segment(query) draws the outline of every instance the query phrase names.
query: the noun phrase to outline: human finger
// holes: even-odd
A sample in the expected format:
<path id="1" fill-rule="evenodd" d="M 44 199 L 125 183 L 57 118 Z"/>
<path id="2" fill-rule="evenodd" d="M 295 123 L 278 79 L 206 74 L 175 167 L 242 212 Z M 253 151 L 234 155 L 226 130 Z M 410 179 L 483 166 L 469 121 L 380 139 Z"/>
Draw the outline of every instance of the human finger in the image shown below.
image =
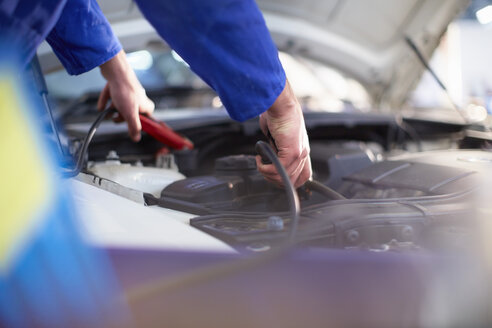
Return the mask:
<path id="1" fill-rule="evenodd" d="M 97 105 L 97 109 L 98 111 L 102 111 L 106 106 L 110 98 L 110 95 L 109 84 L 107 83 L 101 92 L 98 99 Z"/>

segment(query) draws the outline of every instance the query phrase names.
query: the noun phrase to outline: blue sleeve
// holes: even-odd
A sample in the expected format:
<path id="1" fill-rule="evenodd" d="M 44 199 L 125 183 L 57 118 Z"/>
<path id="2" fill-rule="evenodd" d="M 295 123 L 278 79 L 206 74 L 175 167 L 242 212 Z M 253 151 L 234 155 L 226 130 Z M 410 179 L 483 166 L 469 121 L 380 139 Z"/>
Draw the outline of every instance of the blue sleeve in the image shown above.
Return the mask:
<path id="1" fill-rule="evenodd" d="M 242 121 L 259 115 L 271 106 L 285 86 L 285 73 L 279 61 L 277 50 L 271 38 L 261 13 L 254 0 L 136 0 L 143 14 L 166 41 L 190 66 L 192 70 L 196 73 L 218 93 L 230 116 L 234 119 Z"/>
<path id="2" fill-rule="evenodd" d="M 106 18 L 95 0 L 68 0 L 56 24 L 46 39 L 70 75 L 75 75 L 83 73 L 92 69 L 102 64 L 113 57 L 122 49 L 121 45 L 115 36 Z"/>
<path id="3" fill-rule="evenodd" d="M 41 1 L 31 0 L 12 0 L 6 1 L 0 0 L 0 41 L 4 47 L 0 51 L 0 56 L 10 53 L 15 53 L 19 60 L 20 64 L 24 67 L 31 61 L 35 54 L 38 47 L 56 23 L 66 3 L 66 0 L 45 0 Z"/>

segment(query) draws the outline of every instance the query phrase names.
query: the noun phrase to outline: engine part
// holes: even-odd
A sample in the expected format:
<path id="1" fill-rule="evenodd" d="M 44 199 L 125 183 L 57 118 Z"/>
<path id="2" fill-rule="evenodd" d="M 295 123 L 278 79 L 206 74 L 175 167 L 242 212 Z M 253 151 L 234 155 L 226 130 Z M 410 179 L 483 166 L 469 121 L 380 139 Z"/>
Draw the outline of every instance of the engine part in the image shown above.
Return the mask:
<path id="1" fill-rule="evenodd" d="M 157 203 L 159 206 L 196 214 L 207 214 L 225 211 L 253 212 L 286 210 L 285 192 L 269 184 L 257 170 L 254 156 L 236 155 L 217 159 L 215 163 L 215 175 L 209 176 L 192 177 L 175 182 L 163 189 L 159 199 L 149 199 L 149 204 Z"/>
<path id="2" fill-rule="evenodd" d="M 151 194 L 158 197 L 163 188 L 174 182 L 186 178 L 176 170 L 169 169 L 137 166 L 125 163 L 121 163 L 118 159 L 119 157 L 115 151 L 110 151 L 105 162 L 93 163 L 88 169 L 89 172 L 99 177 L 112 181 L 128 188 Z"/>
<path id="3" fill-rule="evenodd" d="M 472 241 L 475 221 L 469 218 L 464 219 L 471 210 L 468 194 L 464 193 L 460 195 L 425 197 L 418 199 L 382 201 L 372 200 L 350 200 L 328 203 L 308 208 L 302 210 L 296 236 L 297 243 L 321 247 L 350 248 L 361 248 L 371 250 L 399 250 L 399 245 L 408 250 L 418 246 L 430 248 L 468 247 Z M 191 225 L 216 237 L 239 249 L 244 249 L 249 245 L 259 243 L 273 247 L 277 246 L 288 234 L 292 221 L 288 213 L 278 214 L 274 225 L 269 214 L 248 215 L 231 213 L 204 216 L 191 219 Z M 462 245 L 457 244 L 458 239 Z M 281 225 L 276 222 L 281 221 Z"/>
<path id="4" fill-rule="evenodd" d="M 454 167 L 425 163 L 424 157 L 417 159 L 398 160 L 377 162 L 359 171 L 342 178 L 343 183 L 337 191 L 353 199 L 330 202 L 324 201 L 310 206 L 303 202 L 297 237 L 297 242 L 326 247 L 354 247 L 380 251 L 387 250 L 412 249 L 420 247 L 444 247 L 462 239 L 470 244 L 474 221 L 469 214 L 472 210 L 470 196 L 477 185 L 477 177 L 484 173 L 470 169 L 477 165 L 456 161 Z M 286 211 L 274 214 L 282 223 L 281 228 L 273 229 L 272 213 L 245 214 L 233 212 L 199 217 L 191 220 L 192 225 L 236 247 L 243 249 L 252 244 L 259 243 L 273 247 L 287 235 L 291 222 L 290 216 Z M 462 159 L 461 152 L 451 155 Z"/>
<path id="5" fill-rule="evenodd" d="M 383 161 L 375 164 L 367 168 L 343 178 L 344 182 L 338 190 L 347 197 L 352 199 L 375 198 L 382 199 L 402 197 L 409 197 L 439 195 L 449 194 L 473 189 L 477 185 L 476 183 L 474 171 L 460 168 L 407 161 Z"/>
<path id="6" fill-rule="evenodd" d="M 375 146 L 371 147 L 364 143 L 356 142 L 345 142 L 334 144 L 328 144 L 314 141 L 311 145 L 311 158 L 313 169 L 315 179 L 328 186 L 335 189 L 339 187 L 343 181 L 342 178 L 370 166 L 376 162 L 381 151 L 380 147 Z"/>

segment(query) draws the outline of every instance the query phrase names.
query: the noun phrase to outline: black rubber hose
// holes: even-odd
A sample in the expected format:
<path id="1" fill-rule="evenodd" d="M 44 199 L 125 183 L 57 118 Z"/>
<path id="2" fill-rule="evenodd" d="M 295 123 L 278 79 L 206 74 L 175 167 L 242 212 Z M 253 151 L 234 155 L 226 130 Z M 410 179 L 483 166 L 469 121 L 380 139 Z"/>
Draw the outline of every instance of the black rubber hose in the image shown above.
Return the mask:
<path id="1" fill-rule="evenodd" d="M 68 178 L 73 177 L 79 174 L 82 170 L 89 145 L 96 131 L 100 124 L 104 119 L 106 117 L 117 110 L 113 108 L 110 104 L 106 109 L 101 112 L 91 126 L 84 140 L 80 150 L 79 150 L 76 164 L 74 168 L 66 170 L 61 172 L 62 178 Z"/>
<path id="2" fill-rule="evenodd" d="M 305 184 L 304 186 L 310 190 L 317 192 L 323 195 L 332 200 L 345 200 L 346 198 L 337 192 L 321 183 L 317 181 L 312 180 L 308 180 Z"/>
<path id="3" fill-rule="evenodd" d="M 262 141 L 258 141 L 255 146 L 255 149 L 262 159 L 267 159 L 271 161 L 275 166 L 283 181 L 289 205 L 290 211 L 292 217 L 291 224 L 291 228 L 289 234 L 289 240 L 294 242 L 299 220 L 300 212 L 300 202 L 296 191 L 293 185 L 290 180 L 288 175 L 285 169 L 279 160 L 276 154 L 272 148 L 268 143 Z"/>

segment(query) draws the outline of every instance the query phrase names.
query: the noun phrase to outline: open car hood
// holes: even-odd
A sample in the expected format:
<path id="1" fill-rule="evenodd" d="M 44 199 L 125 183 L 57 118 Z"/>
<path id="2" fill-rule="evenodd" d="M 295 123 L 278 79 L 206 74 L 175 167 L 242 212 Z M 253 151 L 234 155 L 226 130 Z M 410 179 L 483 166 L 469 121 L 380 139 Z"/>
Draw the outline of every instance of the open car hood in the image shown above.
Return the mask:
<path id="1" fill-rule="evenodd" d="M 469 2 L 465 0 L 406 0 L 402 1 L 380 0 L 329 0 L 325 1 L 311 0 L 302 1 L 284 0 L 258 0 L 259 4 L 264 14 L 272 35 L 280 50 L 308 57 L 332 66 L 353 77 L 364 85 L 372 97 L 375 107 L 398 108 L 415 85 L 423 71 L 423 67 L 405 41 L 406 36 L 412 39 L 425 57 L 429 58 L 437 46 L 448 25 Z"/>
<path id="2" fill-rule="evenodd" d="M 280 50 L 296 55 L 304 56 L 329 65 L 354 78 L 366 87 L 373 101 L 373 105 L 379 108 L 399 108 L 415 85 L 424 69 L 405 41 L 406 36 L 411 38 L 426 58 L 430 58 L 447 26 L 468 4 L 469 0 L 403 0 L 399 1 L 383 0 L 307 0 L 303 1 L 285 0 L 257 0 L 273 37 Z M 136 50 L 160 39 L 152 28 L 142 17 L 132 0 L 106 0 L 100 4 L 126 50 Z M 43 65 L 48 70 L 58 64 L 45 44 L 39 51 Z"/>

